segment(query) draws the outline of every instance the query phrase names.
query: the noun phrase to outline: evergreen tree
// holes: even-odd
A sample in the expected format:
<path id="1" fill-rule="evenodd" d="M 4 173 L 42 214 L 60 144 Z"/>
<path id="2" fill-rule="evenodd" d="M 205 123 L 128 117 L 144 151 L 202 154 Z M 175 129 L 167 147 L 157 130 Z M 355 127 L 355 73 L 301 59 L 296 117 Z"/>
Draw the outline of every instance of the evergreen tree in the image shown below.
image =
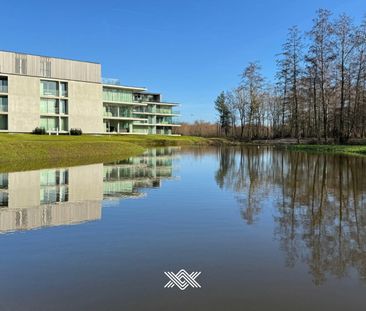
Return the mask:
<path id="1" fill-rule="evenodd" d="M 215 108 L 217 111 L 219 115 L 219 121 L 221 129 L 224 131 L 226 137 L 228 135 L 230 128 L 231 119 L 231 115 L 230 110 L 226 102 L 225 92 L 221 92 L 220 94 L 215 101 Z"/>

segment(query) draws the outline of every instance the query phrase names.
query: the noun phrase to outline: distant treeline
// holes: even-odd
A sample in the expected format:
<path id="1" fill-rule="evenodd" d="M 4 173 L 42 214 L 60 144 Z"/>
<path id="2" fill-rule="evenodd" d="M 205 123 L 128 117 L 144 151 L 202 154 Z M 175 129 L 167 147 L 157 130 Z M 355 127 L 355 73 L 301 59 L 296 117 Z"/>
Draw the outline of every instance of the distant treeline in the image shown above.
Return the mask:
<path id="1" fill-rule="evenodd" d="M 351 138 L 364 138 L 366 134 L 366 16 L 360 25 L 355 25 L 350 17 L 344 14 L 333 18 L 330 11 L 323 9 L 316 12 L 312 28 L 306 32 L 300 31 L 297 26 L 289 28 L 287 39 L 282 46 L 282 50 L 276 57 L 277 72 L 272 84 L 262 76 L 260 62 L 250 62 L 243 71 L 239 85 L 230 91 L 222 92 L 215 101 L 215 108 L 219 115 L 218 125 L 198 121 L 194 124 L 182 126 L 181 131 L 204 136 L 217 135 L 234 136 L 241 139 L 282 138 L 313 138 L 319 142 L 326 142 L 331 139 L 339 143 L 346 143 Z"/>

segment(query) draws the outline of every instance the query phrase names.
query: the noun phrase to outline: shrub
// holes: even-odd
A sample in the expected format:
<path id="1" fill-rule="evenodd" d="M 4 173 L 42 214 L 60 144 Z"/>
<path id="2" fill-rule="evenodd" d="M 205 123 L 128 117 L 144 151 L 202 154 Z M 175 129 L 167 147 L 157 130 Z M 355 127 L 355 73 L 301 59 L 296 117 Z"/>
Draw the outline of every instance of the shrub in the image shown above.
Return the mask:
<path id="1" fill-rule="evenodd" d="M 36 127 L 32 132 L 32 134 L 41 135 L 45 135 L 46 133 L 46 132 L 45 128 L 40 127 Z"/>
<path id="2" fill-rule="evenodd" d="M 81 129 L 73 128 L 71 129 L 70 130 L 70 135 L 72 135 L 77 136 L 82 135 L 82 131 Z"/>

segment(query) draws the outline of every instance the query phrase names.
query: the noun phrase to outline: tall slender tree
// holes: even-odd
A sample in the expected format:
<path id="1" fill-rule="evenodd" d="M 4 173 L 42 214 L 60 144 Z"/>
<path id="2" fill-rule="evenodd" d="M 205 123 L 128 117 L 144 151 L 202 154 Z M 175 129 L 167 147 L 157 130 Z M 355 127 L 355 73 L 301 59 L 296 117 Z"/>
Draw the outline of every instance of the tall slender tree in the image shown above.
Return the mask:
<path id="1" fill-rule="evenodd" d="M 353 53 L 357 44 L 356 35 L 354 27 L 349 16 L 343 14 L 334 22 L 334 27 L 336 55 L 336 67 L 338 80 L 337 84 L 339 91 L 339 105 L 336 105 L 336 110 L 339 106 L 339 127 L 335 131 L 337 141 L 340 143 L 344 143 L 349 139 L 345 129 L 345 121 L 346 115 L 345 111 L 346 99 L 346 87 L 347 75 L 349 78 L 351 74 L 350 70 Z M 350 101 L 347 102 L 347 110 L 350 111 Z M 351 85 L 347 86 L 351 88 Z"/>
<path id="2" fill-rule="evenodd" d="M 261 95 L 262 95 L 264 79 L 261 73 L 261 67 L 258 62 L 250 62 L 248 66 L 243 70 L 242 77 L 243 87 L 245 90 L 245 92 L 248 96 L 249 107 L 248 116 L 248 120 L 249 132 L 248 137 L 251 141 L 253 137 L 253 129 L 255 125 L 258 125 L 258 118 L 259 110 L 261 102 Z"/>
<path id="3" fill-rule="evenodd" d="M 317 15 L 313 22 L 313 26 L 309 34 L 311 42 L 310 49 L 309 48 L 310 57 L 315 62 L 314 67 L 317 71 L 316 76 L 317 74 L 318 79 L 320 98 L 322 110 L 323 130 L 323 136 L 326 143 L 328 136 L 328 105 L 331 89 L 330 82 L 332 66 L 335 58 L 333 34 L 333 27 L 330 20 L 331 12 L 325 9 L 321 9 L 317 11 Z"/>
<path id="4" fill-rule="evenodd" d="M 226 102 L 226 97 L 224 92 L 221 92 L 220 94 L 215 101 L 215 108 L 219 115 L 219 121 L 221 129 L 224 131 L 226 137 L 228 135 L 230 129 L 231 119 L 231 115 L 230 110 Z"/>
<path id="5" fill-rule="evenodd" d="M 292 26 L 289 30 L 286 42 L 283 46 L 283 52 L 284 62 L 287 67 L 291 92 L 289 98 L 291 102 L 292 106 L 292 122 L 295 128 L 295 136 L 298 143 L 300 140 L 300 134 L 299 125 L 300 121 L 299 100 L 299 85 L 301 77 L 302 67 L 301 69 L 302 57 L 302 41 L 301 34 L 297 26 Z"/>

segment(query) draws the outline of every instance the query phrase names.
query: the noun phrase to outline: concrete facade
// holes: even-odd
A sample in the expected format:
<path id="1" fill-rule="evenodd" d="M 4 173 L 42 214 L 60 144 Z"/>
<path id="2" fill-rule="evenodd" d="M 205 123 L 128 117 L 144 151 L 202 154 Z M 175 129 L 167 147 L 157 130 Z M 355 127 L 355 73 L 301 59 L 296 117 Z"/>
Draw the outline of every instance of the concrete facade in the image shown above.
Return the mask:
<path id="1" fill-rule="evenodd" d="M 87 134 L 160 134 L 171 135 L 173 127 L 180 126 L 172 119 L 180 114 L 171 109 L 178 104 L 161 102 L 161 94 L 146 93 L 146 88 L 140 87 L 130 87 L 119 85 L 115 80 L 104 83 L 101 77 L 101 65 L 97 63 L 71 60 L 11 52 L 0 51 L 0 132 L 29 133 L 36 128 L 44 128 L 48 133 L 65 134 L 74 128 L 80 129 Z"/>

